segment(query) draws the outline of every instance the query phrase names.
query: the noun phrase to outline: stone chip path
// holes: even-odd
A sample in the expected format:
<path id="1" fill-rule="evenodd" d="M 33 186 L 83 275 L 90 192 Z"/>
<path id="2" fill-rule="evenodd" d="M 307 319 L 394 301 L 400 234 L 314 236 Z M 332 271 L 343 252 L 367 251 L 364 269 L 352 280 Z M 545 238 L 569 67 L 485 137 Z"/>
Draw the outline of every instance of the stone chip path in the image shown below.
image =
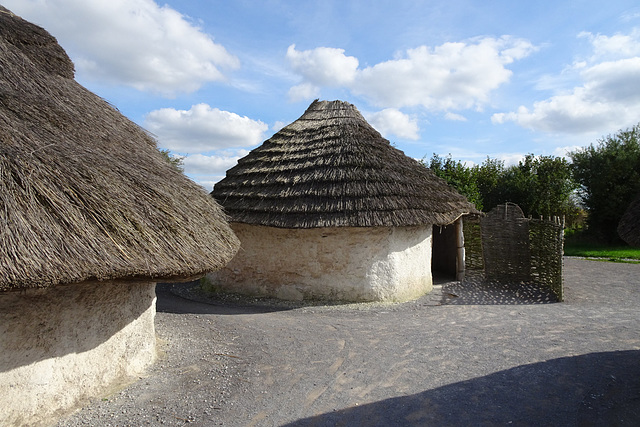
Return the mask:
<path id="1" fill-rule="evenodd" d="M 292 426 L 343 426 L 576 425 L 640 425 L 640 265 L 611 263 L 565 258 L 565 303 L 552 303 L 548 296 L 529 290 L 520 294 L 494 286 L 484 287 L 476 283 L 445 283 L 420 300 L 402 304 L 366 304 L 298 307 L 268 304 L 245 305 L 207 298 L 186 287 L 158 285 L 157 333 L 163 344 L 164 354 L 146 377 L 60 421 L 59 426 L 101 425 Z"/>

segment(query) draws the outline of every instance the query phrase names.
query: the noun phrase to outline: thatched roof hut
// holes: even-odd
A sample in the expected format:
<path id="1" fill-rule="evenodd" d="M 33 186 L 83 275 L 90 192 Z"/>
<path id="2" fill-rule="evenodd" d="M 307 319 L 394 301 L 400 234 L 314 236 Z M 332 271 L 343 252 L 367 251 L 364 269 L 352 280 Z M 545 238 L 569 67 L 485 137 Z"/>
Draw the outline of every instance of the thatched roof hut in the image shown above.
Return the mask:
<path id="1" fill-rule="evenodd" d="M 640 195 L 638 195 L 632 203 L 628 207 L 620 221 L 617 230 L 619 235 L 628 245 L 640 247 Z"/>
<path id="2" fill-rule="evenodd" d="M 189 278 L 220 268 L 234 255 L 239 244 L 218 205 L 194 183 L 169 164 L 157 151 L 154 139 L 104 101 L 75 82 L 73 64 L 54 38 L 41 28 L 27 22 L 0 6 L 0 337 L 0 425 L 37 425 L 88 397 L 102 394 L 108 386 L 140 373 L 155 359 L 155 281 Z"/>
<path id="3" fill-rule="evenodd" d="M 176 278 L 201 274 L 223 266 L 235 253 L 237 242 L 217 204 L 209 197 L 203 197 L 201 189 L 163 159 L 156 149 L 155 141 L 142 129 L 127 119 L 108 103 L 79 85 L 74 79 L 74 65 L 53 37 L 44 30 L 17 17 L 0 7 L 0 209 L 0 260 L 0 290 L 42 287 L 91 279 L 103 280 L 127 278 Z"/>
<path id="4" fill-rule="evenodd" d="M 283 129 L 239 161 L 214 188 L 212 194 L 223 206 L 233 222 L 284 228 L 351 227 L 395 227 L 427 224 L 446 225 L 475 209 L 465 198 L 426 168 L 394 147 L 373 128 L 353 105 L 340 101 L 314 101 L 300 118 Z"/>
<path id="5" fill-rule="evenodd" d="M 341 264 L 339 259 L 327 263 L 327 271 L 309 272 L 304 265 L 317 265 L 317 249 L 312 250 L 311 258 L 286 266 L 272 258 L 290 256 L 266 249 L 279 238 L 296 245 L 296 252 L 305 247 L 318 247 L 310 236 L 315 234 L 326 239 L 328 230 L 339 235 L 328 252 L 339 253 L 340 244 L 357 234 L 358 246 L 368 247 L 367 239 L 380 231 L 384 233 L 403 231 L 410 240 L 426 232 L 419 241 L 422 246 L 431 248 L 431 232 L 433 225 L 446 226 L 476 209 L 464 197 L 418 162 L 394 147 L 367 123 L 355 106 L 341 101 L 314 101 L 299 119 L 282 129 L 239 161 L 214 188 L 211 194 L 222 205 L 232 221 L 232 226 L 240 238 L 243 249 L 227 268 L 210 277 L 218 287 L 230 282 L 229 289 L 241 289 L 251 282 L 260 283 L 260 292 L 278 293 L 283 281 L 287 283 L 298 290 L 293 296 L 314 297 L 331 295 L 348 299 L 405 299 L 393 289 L 380 295 L 365 289 L 341 292 L 350 285 L 324 292 L 320 289 L 327 284 L 305 286 L 298 282 L 308 281 L 308 276 L 330 276 L 330 270 Z M 261 278 L 243 275 L 242 271 L 266 270 L 267 265 L 255 266 L 258 258 L 262 264 L 278 265 L 279 272 L 265 273 Z M 422 293 L 431 286 L 431 274 L 427 259 L 428 279 L 410 294 Z M 257 247 L 265 247 L 269 258 L 259 257 Z M 264 233 L 265 242 L 256 234 L 262 226 L 270 229 Z M 373 255 L 361 253 L 359 263 Z M 419 242 L 405 244 L 407 250 Z M 353 246 L 348 257 L 355 257 Z M 408 231 L 413 226 L 423 231 Z M 356 289 L 370 286 L 358 284 Z"/>

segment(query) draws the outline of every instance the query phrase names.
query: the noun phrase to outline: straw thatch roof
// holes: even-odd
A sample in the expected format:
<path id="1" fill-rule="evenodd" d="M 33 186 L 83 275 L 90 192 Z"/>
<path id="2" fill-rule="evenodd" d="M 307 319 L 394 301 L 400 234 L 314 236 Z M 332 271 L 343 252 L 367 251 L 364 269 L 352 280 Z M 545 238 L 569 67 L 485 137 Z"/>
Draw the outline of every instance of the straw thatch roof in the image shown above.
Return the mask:
<path id="1" fill-rule="evenodd" d="M 640 247 L 640 193 L 627 209 L 620 221 L 617 230 L 619 235 L 628 245 Z"/>
<path id="2" fill-rule="evenodd" d="M 90 279 L 154 278 L 175 279 L 198 275 L 222 267 L 235 253 L 238 243 L 218 205 L 200 188 L 161 157 L 152 138 L 103 100 L 75 82 L 73 64 L 53 37 L 44 30 L 17 17 L 0 6 L 0 290 L 42 287 L 63 283 L 75 283 Z"/>
<path id="3" fill-rule="evenodd" d="M 464 214 L 476 211 L 471 204 L 444 181 L 418 162 L 396 149 L 373 128 L 353 105 L 340 101 L 315 101 L 299 119 L 287 126 L 239 161 L 214 188 L 212 194 L 235 222 L 286 228 L 401 226 L 432 224 L 444 225 L 451 223 Z"/>

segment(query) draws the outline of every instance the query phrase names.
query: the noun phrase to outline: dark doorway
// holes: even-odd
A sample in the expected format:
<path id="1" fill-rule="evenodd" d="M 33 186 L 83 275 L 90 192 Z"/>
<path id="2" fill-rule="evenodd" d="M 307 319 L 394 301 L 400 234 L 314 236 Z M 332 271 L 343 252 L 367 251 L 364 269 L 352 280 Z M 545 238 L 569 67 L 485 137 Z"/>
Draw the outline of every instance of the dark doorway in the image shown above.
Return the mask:
<path id="1" fill-rule="evenodd" d="M 445 226 L 434 226 L 432 236 L 432 272 L 434 281 L 439 281 L 443 280 L 450 281 L 456 279 L 456 273 L 457 265 L 456 261 L 457 255 L 457 244 L 456 223 Z"/>

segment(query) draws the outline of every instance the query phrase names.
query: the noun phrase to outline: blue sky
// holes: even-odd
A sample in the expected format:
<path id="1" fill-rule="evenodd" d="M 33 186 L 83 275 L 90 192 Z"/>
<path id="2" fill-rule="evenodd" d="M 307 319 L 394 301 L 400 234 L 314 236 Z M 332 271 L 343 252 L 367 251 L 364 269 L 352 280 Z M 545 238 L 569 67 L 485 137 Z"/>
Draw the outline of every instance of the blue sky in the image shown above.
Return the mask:
<path id="1" fill-rule="evenodd" d="M 243 155 L 302 114 L 314 98 L 352 102 L 378 131 L 406 154 L 417 159 L 436 153 L 471 163 L 480 163 L 488 156 L 513 164 L 526 153 L 560 155 L 640 122 L 640 8 L 635 1 L 491 1 L 359 1 L 339 0 L 308 1 L 124 0 L 3 0 L 4 7 L 52 32 L 76 64 L 76 79 L 157 137 L 159 146 L 184 157 L 185 173 L 208 190 Z"/>

